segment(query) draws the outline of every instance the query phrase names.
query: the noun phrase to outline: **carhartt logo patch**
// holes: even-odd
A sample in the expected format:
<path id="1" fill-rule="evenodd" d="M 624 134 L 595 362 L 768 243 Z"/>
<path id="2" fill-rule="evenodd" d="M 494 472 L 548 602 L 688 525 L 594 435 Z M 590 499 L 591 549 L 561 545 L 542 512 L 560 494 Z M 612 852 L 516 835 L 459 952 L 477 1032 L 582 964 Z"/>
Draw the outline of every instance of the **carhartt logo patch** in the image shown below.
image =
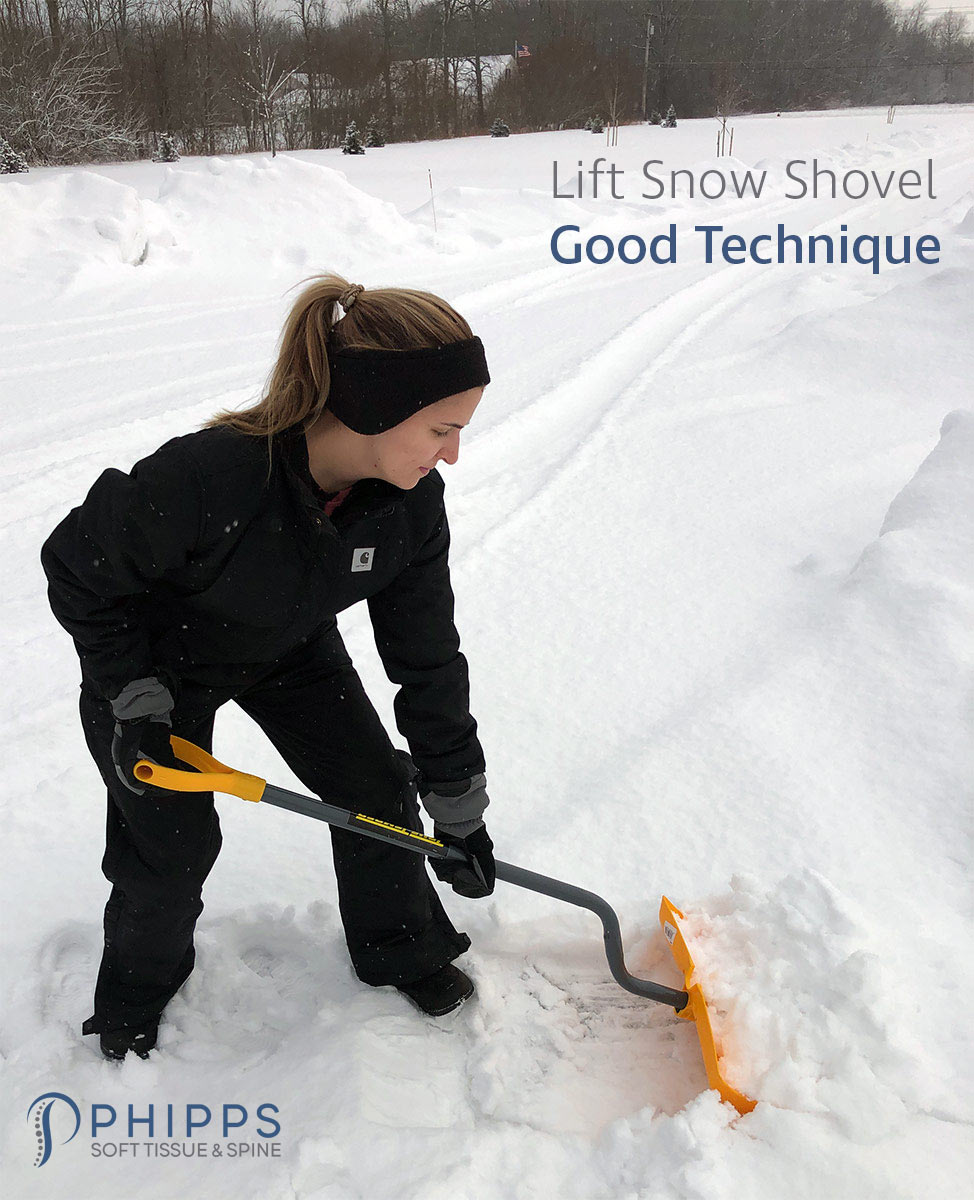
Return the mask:
<path id="1" fill-rule="evenodd" d="M 375 549 L 373 546 L 367 548 L 357 548 L 353 551 L 351 571 L 356 572 L 371 571 Z"/>

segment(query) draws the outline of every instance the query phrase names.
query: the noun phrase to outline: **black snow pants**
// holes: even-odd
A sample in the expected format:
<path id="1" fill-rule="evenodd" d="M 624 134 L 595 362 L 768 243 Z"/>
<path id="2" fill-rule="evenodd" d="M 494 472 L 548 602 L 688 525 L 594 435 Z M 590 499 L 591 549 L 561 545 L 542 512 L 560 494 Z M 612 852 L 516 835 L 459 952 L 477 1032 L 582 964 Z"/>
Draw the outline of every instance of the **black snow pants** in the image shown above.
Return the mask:
<path id="1" fill-rule="evenodd" d="M 194 968 L 194 927 L 202 909 L 201 888 L 221 849 L 221 832 L 212 794 L 131 792 L 120 783 L 110 755 L 114 722 L 109 705 L 82 686 L 81 711 L 86 740 L 108 790 L 106 851 L 101 868 L 113 887 L 104 914 L 105 947 L 95 990 L 94 1014 L 84 1025 L 85 1034 L 153 1023 Z M 210 687 L 183 679 L 174 711 L 172 732 L 210 750 L 215 710 L 232 699 L 258 724 L 305 787 L 330 802 L 406 827 L 421 829 L 415 785 L 408 760 L 394 749 L 353 667 L 336 626 L 332 627 L 244 684 Z M 469 939 L 453 927 L 431 885 L 423 856 L 332 827 L 331 832 L 341 915 L 353 968 L 362 981 L 375 986 L 413 982 L 449 963 L 470 947 Z"/>

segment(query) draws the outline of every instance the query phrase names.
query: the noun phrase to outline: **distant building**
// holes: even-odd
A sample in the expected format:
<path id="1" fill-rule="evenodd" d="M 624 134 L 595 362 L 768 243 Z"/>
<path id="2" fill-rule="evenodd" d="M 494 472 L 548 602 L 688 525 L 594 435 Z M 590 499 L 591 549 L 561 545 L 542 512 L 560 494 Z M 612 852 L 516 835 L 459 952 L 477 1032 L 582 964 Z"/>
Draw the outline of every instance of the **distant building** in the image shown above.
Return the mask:
<path id="1" fill-rule="evenodd" d="M 489 96 L 502 80 L 509 79 L 520 67 L 513 53 L 495 55 L 484 55 L 480 57 L 482 84 L 485 97 Z M 430 81 L 442 80 L 444 62 L 442 58 L 427 57 L 420 59 L 406 59 L 394 60 L 391 65 L 391 75 L 394 81 L 405 81 L 419 72 Z M 292 97 L 289 103 L 294 103 L 296 97 L 307 94 L 310 80 L 324 94 L 341 90 L 342 85 L 333 77 L 325 73 L 316 73 L 310 76 L 306 73 L 294 72 L 284 90 L 284 95 Z M 474 57 L 450 57 L 446 60 L 451 84 L 455 79 L 458 92 L 461 96 L 476 97 L 476 67 Z"/>
<path id="2" fill-rule="evenodd" d="M 481 55 L 480 60 L 482 84 L 485 97 L 489 96 L 502 80 L 511 78 L 518 71 L 518 64 L 513 53 L 495 55 Z M 462 96 L 475 97 L 477 88 L 476 81 L 476 63 L 474 57 L 448 57 L 446 61 L 451 83 L 455 80 L 458 93 Z M 397 60 L 392 63 L 392 77 L 405 77 L 415 72 L 417 68 L 424 68 L 430 80 L 441 80 L 444 66 L 444 58 L 424 58 L 413 60 Z"/>

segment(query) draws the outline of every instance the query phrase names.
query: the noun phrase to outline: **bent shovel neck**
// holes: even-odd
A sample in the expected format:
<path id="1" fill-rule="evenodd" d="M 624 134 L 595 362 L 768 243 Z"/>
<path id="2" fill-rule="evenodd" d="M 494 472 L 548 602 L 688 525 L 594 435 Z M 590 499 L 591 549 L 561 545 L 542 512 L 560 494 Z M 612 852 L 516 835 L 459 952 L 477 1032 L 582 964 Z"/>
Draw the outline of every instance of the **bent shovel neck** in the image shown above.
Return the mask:
<path id="1" fill-rule="evenodd" d="M 672 1006 L 678 1011 L 684 1009 L 689 1001 L 688 993 L 633 976 L 625 966 L 620 925 L 614 909 L 599 895 L 559 880 L 504 862 L 496 861 L 496 879 L 507 882 L 589 910 L 599 917 L 602 924 L 606 957 L 613 977 L 621 987 L 632 993 L 659 1003 Z"/>

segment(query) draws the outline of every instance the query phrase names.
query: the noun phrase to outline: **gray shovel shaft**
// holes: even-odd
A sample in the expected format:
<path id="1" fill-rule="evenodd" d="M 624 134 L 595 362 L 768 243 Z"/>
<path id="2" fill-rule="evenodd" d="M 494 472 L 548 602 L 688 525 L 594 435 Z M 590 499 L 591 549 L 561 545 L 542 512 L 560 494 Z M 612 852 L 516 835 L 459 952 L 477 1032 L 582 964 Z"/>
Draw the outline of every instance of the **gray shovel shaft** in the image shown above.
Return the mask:
<path id="1" fill-rule="evenodd" d="M 589 910 L 598 916 L 602 924 L 606 957 L 613 977 L 622 989 L 681 1011 L 689 1002 L 688 993 L 630 975 L 625 965 L 620 927 L 616 913 L 601 896 L 562 881 L 501 861 L 495 861 L 497 879 Z M 457 847 L 445 846 L 433 839 L 364 816 L 310 797 L 268 784 L 261 798 L 264 802 L 312 817 L 330 824 L 434 858 L 466 862 L 468 857 Z"/>

